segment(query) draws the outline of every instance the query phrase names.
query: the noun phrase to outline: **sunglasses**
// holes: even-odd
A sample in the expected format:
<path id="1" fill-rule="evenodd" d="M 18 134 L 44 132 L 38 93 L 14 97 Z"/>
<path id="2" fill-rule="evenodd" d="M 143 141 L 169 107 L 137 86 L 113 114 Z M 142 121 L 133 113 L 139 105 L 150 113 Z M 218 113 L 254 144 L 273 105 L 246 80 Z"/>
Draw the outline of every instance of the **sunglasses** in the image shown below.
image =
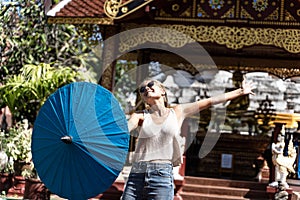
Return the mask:
<path id="1" fill-rule="evenodd" d="M 146 86 L 150 88 L 152 88 L 154 85 L 154 81 L 150 81 L 147 85 L 140 87 L 139 91 L 140 93 L 144 93 L 146 90 Z"/>

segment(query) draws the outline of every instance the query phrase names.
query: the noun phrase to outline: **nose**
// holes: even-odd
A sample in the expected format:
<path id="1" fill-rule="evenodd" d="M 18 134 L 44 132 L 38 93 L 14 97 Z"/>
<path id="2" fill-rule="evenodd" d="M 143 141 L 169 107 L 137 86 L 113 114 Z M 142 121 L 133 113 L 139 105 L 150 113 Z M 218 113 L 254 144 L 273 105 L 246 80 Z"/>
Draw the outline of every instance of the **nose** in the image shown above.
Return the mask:
<path id="1" fill-rule="evenodd" d="M 146 86 L 146 88 L 145 88 L 147 92 L 152 91 L 154 89 L 152 87 Z"/>

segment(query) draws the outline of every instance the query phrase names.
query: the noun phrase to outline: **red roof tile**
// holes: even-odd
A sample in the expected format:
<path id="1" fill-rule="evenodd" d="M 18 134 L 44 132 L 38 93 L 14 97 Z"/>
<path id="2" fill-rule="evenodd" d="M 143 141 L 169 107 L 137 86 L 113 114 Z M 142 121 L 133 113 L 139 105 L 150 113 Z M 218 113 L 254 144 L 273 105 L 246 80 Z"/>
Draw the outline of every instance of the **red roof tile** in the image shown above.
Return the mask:
<path id="1" fill-rule="evenodd" d="M 52 7 L 50 16 L 57 17 L 107 17 L 105 14 L 104 9 L 103 7 L 106 0 L 64 0 Z M 129 1 L 130 0 L 123 0 L 122 3 Z M 50 12 L 46 13 L 49 14 L 49 13 Z"/>
<path id="2" fill-rule="evenodd" d="M 105 15 L 104 12 L 103 8 L 104 2 L 106 0 L 72 0 L 64 6 L 57 12 L 56 12 L 55 16 L 77 17 L 100 17 Z"/>

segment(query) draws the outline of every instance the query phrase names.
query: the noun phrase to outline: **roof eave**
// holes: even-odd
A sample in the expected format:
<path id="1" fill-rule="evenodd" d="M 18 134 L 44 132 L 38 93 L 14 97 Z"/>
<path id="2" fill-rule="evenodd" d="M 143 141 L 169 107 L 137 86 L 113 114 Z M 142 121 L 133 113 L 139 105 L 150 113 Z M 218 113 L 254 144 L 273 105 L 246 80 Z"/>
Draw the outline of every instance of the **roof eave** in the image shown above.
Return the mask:
<path id="1" fill-rule="evenodd" d="M 72 1 L 73 0 L 64 0 L 62 1 L 57 4 L 46 13 L 47 16 L 51 16 L 52 17 L 56 16 L 56 12 L 57 14 L 63 7 L 64 9 L 64 6 L 68 4 L 68 3 Z"/>
<path id="2" fill-rule="evenodd" d="M 114 20 L 110 18 L 106 17 L 70 17 L 66 17 L 48 16 L 47 22 L 51 24 L 93 24 L 110 25 L 114 25 Z"/>

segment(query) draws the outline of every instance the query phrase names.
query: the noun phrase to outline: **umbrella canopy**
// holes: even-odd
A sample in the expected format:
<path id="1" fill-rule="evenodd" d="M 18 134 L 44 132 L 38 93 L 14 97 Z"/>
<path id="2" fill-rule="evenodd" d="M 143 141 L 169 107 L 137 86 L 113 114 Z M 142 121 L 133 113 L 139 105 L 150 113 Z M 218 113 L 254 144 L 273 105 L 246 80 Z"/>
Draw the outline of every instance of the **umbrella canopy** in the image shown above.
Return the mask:
<path id="1" fill-rule="evenodd" d="M 40 110 L 34 125 L 32 137 L 32 151 L 33 161 L 40 178 L 50 191 L 62 197 L 70 199 L 87 199 L 95 196 L 103 192 L 111 186 L 118 176 L 124 165 L 128 151 L 129 135 L 125 115 L 118 102 L 111 92 L 100 86 L 95 84 L 84 82 L 77 82 L 65 86 L 59 89 L 49 97 Z"/>

